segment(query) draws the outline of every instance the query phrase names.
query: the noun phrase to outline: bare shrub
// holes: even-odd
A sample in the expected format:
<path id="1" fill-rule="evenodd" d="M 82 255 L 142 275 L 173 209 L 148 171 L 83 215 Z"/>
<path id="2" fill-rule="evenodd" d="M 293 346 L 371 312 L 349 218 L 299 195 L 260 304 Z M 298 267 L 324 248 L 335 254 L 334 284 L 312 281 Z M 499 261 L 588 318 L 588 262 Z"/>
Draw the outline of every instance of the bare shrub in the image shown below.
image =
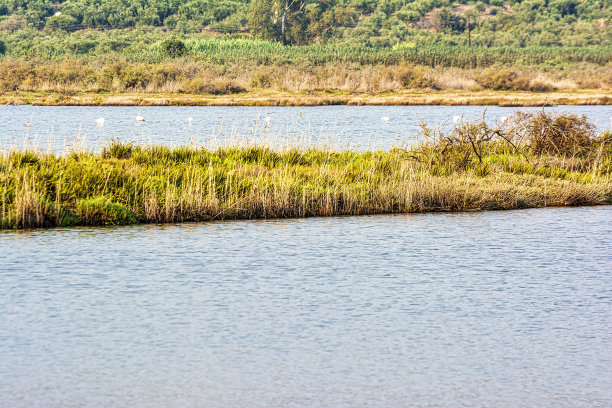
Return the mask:
<path id="1" fill-rule="evenodd" d="M 579 81 L 578 86 L 582 89 L 598 89 L 602 87 L 602 83 L 600 81 L 593 79 L 584 79 L 586 80 Z"/>
<path id="2" fill-rule="evenodd" d="M 182 88 L 184 92 L 194 94 L 201 94 L 222 95 L 246 92 L 246 89 L 236 84 L 232 81 L 226 80 L 213 80 L 213 81 L 203 78 L 195 78 L 195 79 L 186 81 L 184 86 Z"/>
<path id="3" fill-rule="evenodd" d="M 426 76 L 426 71 L 424 67 L 417 67 L 409 65 L 402 65 L 394 72 L 394 76 L 396 81 L 404 88 L 422 88 L 435 87 L 435 82 Z"/>
<path id="4" fill-rule="evenodd" d="M 529 78 L 519 75 L 517 72 L 509 70 L 499 70 L 481 74 L 476 76 L 476 82 L 482 86 L 483 88 L 495 90 L 530 90 Z"/>
<path id="5" fill-rule="evenodd" d="M 540 156 L 546 154 L 567 156 L 588 154 L 593 149 L 595 137 L 595 127 L 584 115 L 580 117 L 574 114 L 556 114 L 542 111 L 537 113 L 530 113 L 516 112 L 516 127 L 515 132 L 522 134 L 533 155 Z"/>
<path id="6" fill-rule="evenodd" d="M 473 90 L 480 87 L 473 78 L 467 76 L 465 72 L 458 71 L 454 70 L 449 70 L 441 73 L 438 77 L 435 82 L 437 87 L 441 89 Z"/>
<path id="7" fill-rule="evenodd" d="M 420 124 L 421 130 L 421 134 L 425 141 L 422 145 L 418 147 L 415 151 L 420 159 L 429 162 L 430 167 L 437 169 L 444 169 L 444 172 L 452 172 L 458 170 L 463 170 L 476 161 L 482 164 L 484 150 L 495 137 L 498 133 L 498 130 L 491 127 L 487 124 L 483 117 L 482 121 L 474 123 L 464 122 L 456 125 L 450 134 L 445 134 L 439 130 L 434 130 L 430 129 L 423 123 Z"/>
<path id="8" fill-rule="evenodd" d="M 556 90 L 557 88 L 553 86 L 550 84 L 538 81 L 533 81 L 529 87 L 529 90 L 533 92 L 551 92 Z"/>
<path id="9" fill-rule="evenodd" d="M 254 73 L 251 79 L 251 86 L 255 88 L 269 88 L 272 83 L 272 75 L 269 69 L 263 68 Z"/>

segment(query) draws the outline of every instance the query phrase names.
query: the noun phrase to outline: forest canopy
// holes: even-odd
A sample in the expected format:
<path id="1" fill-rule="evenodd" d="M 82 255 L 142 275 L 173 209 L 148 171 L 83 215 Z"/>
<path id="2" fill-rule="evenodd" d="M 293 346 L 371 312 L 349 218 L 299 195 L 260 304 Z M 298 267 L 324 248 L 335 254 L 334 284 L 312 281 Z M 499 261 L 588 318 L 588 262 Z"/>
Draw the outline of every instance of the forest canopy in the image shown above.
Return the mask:
<path id="1" fill-rule="evenodd" d="M 469 1 L 431 0 L 131 0 L 71 0 L 63 1 L 41 0 L 0 0 L 0 36 L 17 30 L 66 31 L 156 27 L 175 33 L 190 33 L 211 32 L 225 34 L 248 35 L 292 45 L 331 43 L 380 47 L 388 47 L 400 44 L 415 45 L 475 45 L 489 47 L 509 46 L 514 47 L 547 46 L 612 46 L 611 12 L 605 0 L 495 0 Z"/>

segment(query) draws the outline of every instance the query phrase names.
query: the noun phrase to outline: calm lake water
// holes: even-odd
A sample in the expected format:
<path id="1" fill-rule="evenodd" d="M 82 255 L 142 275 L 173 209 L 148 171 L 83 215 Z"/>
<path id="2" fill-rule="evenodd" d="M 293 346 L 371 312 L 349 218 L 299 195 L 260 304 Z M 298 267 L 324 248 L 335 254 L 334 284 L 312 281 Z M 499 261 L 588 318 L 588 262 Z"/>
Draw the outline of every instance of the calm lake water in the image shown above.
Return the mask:
<path id="1" fill-rule="evenodd" d="M 217 145 L 227 143 L 235 144 L 240 141 L 261 141 L 268 145 L 281 143 L 332 146 L 336 148 L 369 149 L 386 148 L 413 142 L 422 120 L 432 127 L 451 126 L 456 115 L 466 120 L 479 120 L 485 112 L 489 122 L 494 123 L 518 110 L 534 112 L 543 108 L 518 108 L 485 106 L 330 106 L 308 107 L 62 107 L 0 106 L 0 149 L 26 148 L 57 152 L 70 150 L 74 145 L 89 150 L 96 150 L 103 144 L 113 140 L 143 144 L 186 145 Z M 544 110 L 585 115 L 603 132 L 612 126 L 612 106 L 558 106 Z M 95 121 L 99 118 L 105 119 L 104 127 L 98 127 Z M 146 121 L 139 124 L 134 118 L 140 114 Z M 382 117 L 389 118 L 388 122 L 383 122 Z"/>
<path id="2" fill-rule="evenodd" d="M 129 407 L 544 407 L 612 407 L 612 206 L 605 207 L 449 214 L 324 218 L 96 228 L 71 228 L 0 233 L 0 408 Z"/>

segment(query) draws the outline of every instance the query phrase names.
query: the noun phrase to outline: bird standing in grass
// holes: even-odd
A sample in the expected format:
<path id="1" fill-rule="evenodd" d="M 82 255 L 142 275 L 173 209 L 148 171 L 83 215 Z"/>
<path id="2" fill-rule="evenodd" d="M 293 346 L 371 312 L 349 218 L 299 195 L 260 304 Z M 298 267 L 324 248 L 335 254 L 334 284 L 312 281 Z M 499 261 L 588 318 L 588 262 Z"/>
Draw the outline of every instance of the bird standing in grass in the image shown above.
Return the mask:
<path id="1" fill-rule="evenodd" d="M 456 124 L 460 122 L 461 121 L 461 117 L 456 115 L 453 118 L 453 123 Z"/>

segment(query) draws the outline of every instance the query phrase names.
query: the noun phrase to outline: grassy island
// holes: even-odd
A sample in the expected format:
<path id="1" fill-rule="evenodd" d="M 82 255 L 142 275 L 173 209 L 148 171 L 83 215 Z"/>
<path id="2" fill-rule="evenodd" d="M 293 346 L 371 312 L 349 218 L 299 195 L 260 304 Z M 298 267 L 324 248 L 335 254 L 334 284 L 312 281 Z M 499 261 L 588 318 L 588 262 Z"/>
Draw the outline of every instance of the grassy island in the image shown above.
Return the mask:
<path id="1" fill-rule="evenodd" d="M 130 144 L 110 143 L 98 153 L 76 152 L 61 156 L 30 151 L 10 151 L 0 155 L 0 228 L 24 228 L 78 225 L 105 225 L 238 219 L 270 218 L 448 211 L 491 210 L 551 206 L 612 204 L 612 135 L 608 132 L 596 136 L 593 126 L 582 116 L 542 114 L 516 114 L 499 126 L 489 126 L 485 122 L 457 124 L 447 135 L 423 125 L 419 144 L 382 151 L 336 151 L 332 149 L 291 147 L 273 148 L 259 145 L 211 149 L 192 147 L 139 146 Z"/>

